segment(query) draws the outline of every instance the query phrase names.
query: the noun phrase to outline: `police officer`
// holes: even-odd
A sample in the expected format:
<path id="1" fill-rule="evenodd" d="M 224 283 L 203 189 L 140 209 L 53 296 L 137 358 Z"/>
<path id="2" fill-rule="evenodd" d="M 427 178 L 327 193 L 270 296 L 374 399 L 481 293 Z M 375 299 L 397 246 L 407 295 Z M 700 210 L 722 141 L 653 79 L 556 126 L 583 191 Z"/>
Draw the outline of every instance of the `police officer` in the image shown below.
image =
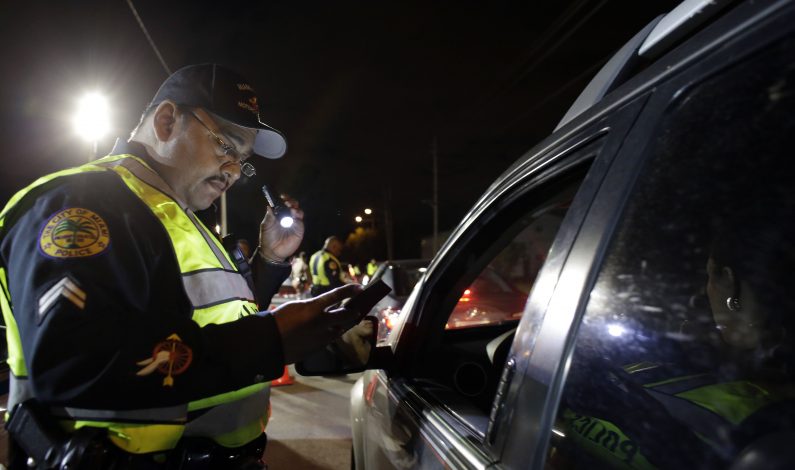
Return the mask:
<path id="1" fill-rule="evenodd" d="M 368 277 L 372 278 L 372 277 L 375 273 L 377 271 L 378 265 L 375 259 L 373 257 L 368 263 L 366 267 L 366 273 Z"/>
<path id="2" fill-rule="evenodd" d="M 291 270 L 283 260 L 294 252 L 303 238 L 303 214 L 295 200 L 284 201 L 296 222 L 289 230 L 280 228 L 269 208 L 263 220 L 253 268 L 255 276 L 254 293 L 210 230 L 193 213 L 207 207 L 253 167 L 246 161 L 252 154 L 276 159 L 287 151 L 282 134 L 260 121 L 257 95 L 246 79 L 214 63 L 181 68 L 163 83 L 127 142 L 118 141 L 110 155 L 89 164 L 44 176 L 15 195 L 0 214 L 0 302 L 6 323 L 11 375 L 8 405 L 16 453 L 12 464 L 26 461 L 39 466 L 56 443 L 42 442 L 33 425 L 14 426 L 14 419 L 34 410 L 41 426 L 59 422 L 55 435 L 68 429 L 67 442 L 73 444 L 85 429 L 93 430 L 91 447 L 102 447 L 100 468 L 190 468 L 199 460 L 211 468 L 260 467 L 269 395 L 269 380 L 281 376 L 284 366 L 327 344 L 358 320 L 358 314 L 341 309 L 329 313 L 324 310 L 358 290 L 352 285 L 302 303 L 286 304 L 272 312 L 260 312 Z"/>
<path id="3" fill-rule="evenodd" d="M 310 257 L 310 270 L 312 277 L 312 284 L 311 295 L 316 296 L 335 288 L 345 284 L 341 264 L 338 258 L 342 251 L 343 244 L 336 236 L 330 236 L 325 240 L 323 248 Z"/>

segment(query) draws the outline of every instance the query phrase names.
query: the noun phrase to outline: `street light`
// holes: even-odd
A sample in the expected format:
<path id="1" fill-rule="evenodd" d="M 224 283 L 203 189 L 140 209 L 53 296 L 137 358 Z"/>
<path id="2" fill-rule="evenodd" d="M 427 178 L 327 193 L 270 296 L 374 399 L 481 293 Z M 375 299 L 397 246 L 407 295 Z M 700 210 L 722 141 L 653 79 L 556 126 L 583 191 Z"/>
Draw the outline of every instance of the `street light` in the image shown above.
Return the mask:
<path id="1" fill-rule="evenodd" d="M 88 142 L 92 144 L 92 151 L 89 160 L 96 158 L 98 140 L 104 136 L 109 130 L 109 109 L 107 101 L 103 95 L 93 92 L 85 95 L 79 100 L 77 111 L 73 119 L 74 128 L 77 134 Z"/>
<path id="2" fill-rule="evenodd" d="M 355 220 L 357 223 L 361 223 L 363 220 L 364 219 L 360 216 L 358 214 L 355 218 Z"/>
<path id="3" fill-rule="evenodd" d="M 364 211 L 365 214 L 367 215 L 371 215 L 373 211 L 369 208 L 365 208 Z"/>

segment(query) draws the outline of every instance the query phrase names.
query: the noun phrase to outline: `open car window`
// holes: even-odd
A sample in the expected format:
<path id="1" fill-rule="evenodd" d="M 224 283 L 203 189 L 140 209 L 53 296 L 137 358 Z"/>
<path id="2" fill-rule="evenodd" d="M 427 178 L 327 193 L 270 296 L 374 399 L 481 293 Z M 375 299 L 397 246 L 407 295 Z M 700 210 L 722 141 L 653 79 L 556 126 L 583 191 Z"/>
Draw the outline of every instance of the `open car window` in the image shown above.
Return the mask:
<path id="1" fill-rule="evenodd" d="M 526 215 L 515 222 L 509 232 L 521 229 L 497 254 L 464 290 L 449 316 L 445 325 L 446 329 L 476 328 L 504 324 L 515 324 L 521 318 L 525 304 L 538 272 L 545 259 L 554 238 L 566 212 L 573 187 L 558 195 L 559 200 Z"/>
<path id="2" fill-rule="evenodd" d="M 494 202 L 481 223 L 473 230 L 474 236 L 462 245 L 462 250 L 445 268 L 444 274 L 440 275 L 422 310 L 430 326 L 421 355 L 412 373 L 418 392 L 425 393 L 478 435 L 485 437 L 501 374 L 529 296 L 572 202 L 584 179 L 593 157 L 601 146 L 597 141 L 575 160 L 579 163 L 557 172 L 541 183 L 529 184 L 506 195 L 503 200 Z"/>

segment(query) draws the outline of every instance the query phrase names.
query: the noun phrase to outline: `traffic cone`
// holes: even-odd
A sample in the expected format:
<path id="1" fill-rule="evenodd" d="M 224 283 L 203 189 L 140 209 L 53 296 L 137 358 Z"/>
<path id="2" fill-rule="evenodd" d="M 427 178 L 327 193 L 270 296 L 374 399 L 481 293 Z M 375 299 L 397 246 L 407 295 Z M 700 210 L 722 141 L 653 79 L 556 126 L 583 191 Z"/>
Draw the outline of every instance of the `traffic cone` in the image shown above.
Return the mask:
<path id="1" fill-rule="evenodd" d="M 294 384 L 294 379 L 289 373 L 288 367 L 285 365 L 283 375 L 279 378 L 275 380 L 271 381 L 271 386 L 278 386 L 289 385 Z"/>

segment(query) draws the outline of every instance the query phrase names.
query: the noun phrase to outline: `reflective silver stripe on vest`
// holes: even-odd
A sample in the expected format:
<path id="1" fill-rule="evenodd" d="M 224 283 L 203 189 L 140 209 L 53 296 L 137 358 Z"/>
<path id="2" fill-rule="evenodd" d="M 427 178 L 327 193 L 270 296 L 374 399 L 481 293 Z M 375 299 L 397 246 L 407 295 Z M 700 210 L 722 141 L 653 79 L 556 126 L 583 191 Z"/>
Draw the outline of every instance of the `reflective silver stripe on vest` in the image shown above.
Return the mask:
<path id="1" fill-rule="evenodd" d="M 100 421 L 148 422 L 180 424 L 186 422 L 188 404 L 184 404 L 171 407 L 129 410 L 104 410 L 55 407 L 50 408 L 50 412 L 56 417 L 77 420 Z M 34 397 L 31 384 L 29 378 L 20 378 L 10 374 L 9 379 L 9 387 L 8 410 L 13 410 L 14 406 Z"/>
<path id="2" fill-rule="evenodd" d="M 14 376 L 13 373 L 9 373 L 9 390 L 7 404 L 7 409 L 12 410 L 16 405 L 34 397 L 31 384 L 27 377 L 22 377 L 22 378 Z"/>
<path id="3" fill-rule="evenodd" d="M 209 235 L 206 230 L 202 228 L 202 224 L 198 220 L 194 213 L 190 210 L 186 209 L 186 213 L 198 232 L 201 234 L 205 241 L 212 250 L 216 257 L 224 268 L 228 270 L 234 270 L 234 269 L 229 261 L 213 239 Z"/>
<path id="4" fill-rule="evenodd" d="M 132 423 L 158 423 L 181 424 L 185 422 L 187 418 L 187 404 L 169 407 L 145 409 L 125 410 L 108 410 L 86 409 L 67 407 L 54 407 L 50 408 L 50 412 L 56 417 L 87 421 L 106 421 Z"/>
<path id="5" fill-rule="evenodd" d="M 232 299 L 244 299 L 254 301 L 253 296 L 245 280 L 239 273 L 220 270 L 203 270 L 185 274 L 182 277 L 184 288 L 194 308 L 200 308 L 214 305 Z"/>
<path id="6" fill-rule="evenodd" d="M 259 416 L 264 416 L 267 412 L 270 394 L 270 386 L 249 396 L 233 402 L 216 406 L 185 425 L 184 436 L 198 436 L 211 437 L 218 436 L 235 431 L 252 422 L 252 417 Z"/>

